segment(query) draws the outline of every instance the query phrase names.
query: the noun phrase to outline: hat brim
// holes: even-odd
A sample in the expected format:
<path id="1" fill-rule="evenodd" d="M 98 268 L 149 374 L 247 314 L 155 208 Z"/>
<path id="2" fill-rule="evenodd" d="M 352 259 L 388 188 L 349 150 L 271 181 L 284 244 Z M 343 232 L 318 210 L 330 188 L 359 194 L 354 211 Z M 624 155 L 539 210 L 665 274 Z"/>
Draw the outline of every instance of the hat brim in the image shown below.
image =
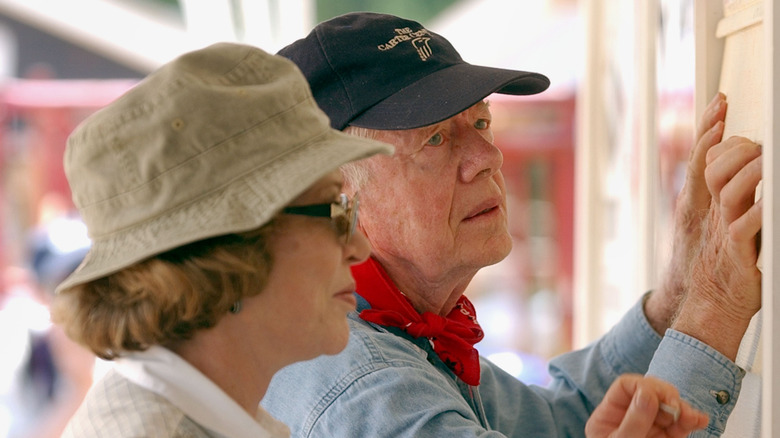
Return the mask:
<path id="1" fill-rule="evenodd" d="M 83 262 L 70 276 L 57 287 L 58 292 L 76 285 L 100 278 L 155 255 L 183 245 L 216 236 L 256 229 L 265 224 L 286 205 L 301 194 L 322 177 L 346 163 L 368 157 L 377 153 L 392 154 L 393 148 L 387 144 L 354 136 L 328 129 L 324 134 L 280 157 L 269 164 L 254 169 L 237 177 L 225 186 L 187 204 L 169 211 L 141 224 L 92 241 L 92 245 Z"/>
<path id="2" fill-rule="evenodd" d="M 349 125 L 371 129 L 394 130 L 413 129 L 437 123 L 456 115 L 494 93 L 517 95 L 531 95 L 539 93 L 547 89 L 550 84 L 548 77 L 538 73 L 479 66 L 462 62 L 437 71 L 411 84 L 371 107 L 350 121 Z"/>

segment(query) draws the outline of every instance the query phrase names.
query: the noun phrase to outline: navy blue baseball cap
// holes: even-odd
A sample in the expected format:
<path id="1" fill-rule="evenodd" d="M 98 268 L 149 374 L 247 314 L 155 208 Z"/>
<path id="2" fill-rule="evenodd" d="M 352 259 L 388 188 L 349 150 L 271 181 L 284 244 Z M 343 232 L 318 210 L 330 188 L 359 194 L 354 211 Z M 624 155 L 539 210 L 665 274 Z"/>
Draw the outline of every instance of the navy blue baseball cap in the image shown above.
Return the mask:
<path id="1" fill-rule="evenodd" d="M 350 125 L 366 128 L 388 130 L 412 129 L 437 123 L 460 113 L 493 93 L 516 95 L 530 95 L 540 93 L 549 87 L 549 78 L 538 73 L 473 65 L 464 61 L 452 45 L 443 37 L 425 28 L 418 22 L 385 14 L 362 12 L 356 12 L 339 16 L 318 24 L 307 36 L 281 49 L 278 53 L 296 63 L 308 80 L 317 103 L 331 119 L 331 127 L 341 130 Z"/>

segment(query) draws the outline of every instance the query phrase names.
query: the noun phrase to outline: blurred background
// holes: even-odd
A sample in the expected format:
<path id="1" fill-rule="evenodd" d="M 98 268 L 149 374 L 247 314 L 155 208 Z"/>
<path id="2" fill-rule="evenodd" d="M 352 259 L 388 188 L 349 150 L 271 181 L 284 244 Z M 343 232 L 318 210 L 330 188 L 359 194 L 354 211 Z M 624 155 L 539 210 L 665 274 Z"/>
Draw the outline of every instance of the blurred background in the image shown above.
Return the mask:
<path id="1" fill-rule="evenodd" d="M 694 87 L 693 0 L 649 0 L 641 3 L 610 0 L 213 0 L 0 0 L 0 358 L 0 437 L 56 437 L 102 365 L 88 353 L 66 340 L 49 322 L 47 305 L 53 286 L 74 268 L 90 244 L 73 206 L 61 163 L 67 136 L 80 121 L 127 90 L 148 73 L 179 54 L 218 41 L 243 41 L 273 52 L 306 34 L 318 22 L 349 11 L 386 12 L 414 19 L 449 39 L 468 63 L 542 72 L 553 81 L 549 91 L 530 97 L 490 96 L 496 142 L 503 152 L 514 248 L 507 260 L 482 270 L 466 292 L 474 300 L 486 337 L 478 346 L 481 353 L 527 383 L 546 384 L 549 358 L 588 343 L 608 329 L 646 291 L 654 287 L 668 255 L 670 219 L 694 136 Z"/>

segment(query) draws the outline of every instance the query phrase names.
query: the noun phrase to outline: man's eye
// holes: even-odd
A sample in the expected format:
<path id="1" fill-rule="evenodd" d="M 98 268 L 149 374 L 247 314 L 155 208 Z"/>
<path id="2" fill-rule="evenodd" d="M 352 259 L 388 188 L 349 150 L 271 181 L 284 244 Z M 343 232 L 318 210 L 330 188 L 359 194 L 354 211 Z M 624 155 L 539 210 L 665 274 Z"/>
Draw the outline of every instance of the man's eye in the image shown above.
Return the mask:
<path id="1" fill-rule="evenodd" d="M 489 120 L 485 119 L 479 119 L 474 123 L 474 127 L 479 130 L 483 130 L 488 128 L 490 124 Z"/>
<path id="2" fill-rule="evenodd" d="M 444 137 L 441 133 L 437 133 L 430 137 L 427 143 L 427 145 L 433 146 L 437 146 L 441 145 L 444 141 Z"/>

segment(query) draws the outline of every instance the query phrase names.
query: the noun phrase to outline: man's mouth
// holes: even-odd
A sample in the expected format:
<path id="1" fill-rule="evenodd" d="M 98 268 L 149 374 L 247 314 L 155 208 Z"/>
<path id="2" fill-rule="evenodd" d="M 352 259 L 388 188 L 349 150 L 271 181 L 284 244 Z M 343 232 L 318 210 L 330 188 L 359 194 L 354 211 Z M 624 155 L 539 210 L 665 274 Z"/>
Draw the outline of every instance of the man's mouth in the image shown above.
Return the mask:
<path id="1" fill-rule="evenodd" d="M 474 212 L 465 218 L 465 220 L 469 220 L 491 213 L 498 209 L 498 205 L 492 202 L 485 206 L 481 206 Z"/>

